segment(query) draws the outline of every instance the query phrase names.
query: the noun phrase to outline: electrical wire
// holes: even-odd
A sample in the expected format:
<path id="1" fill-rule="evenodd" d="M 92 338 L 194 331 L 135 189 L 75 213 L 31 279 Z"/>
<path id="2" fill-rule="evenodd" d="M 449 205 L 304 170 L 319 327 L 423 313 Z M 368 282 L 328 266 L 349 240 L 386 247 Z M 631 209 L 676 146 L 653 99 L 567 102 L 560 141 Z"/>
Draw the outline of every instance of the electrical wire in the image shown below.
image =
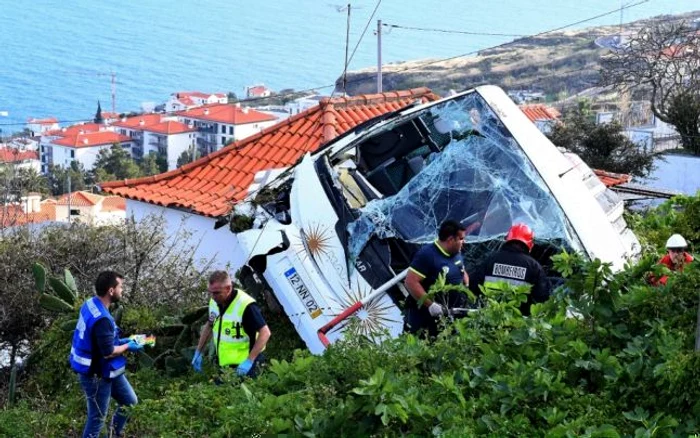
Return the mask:
<path id="1" fill-rule="evenodd" d="M 477 35 L 482 36 L 496 36 L 519 37 L 524 37 L 528 35 L 524 34 L 513 34 L 499 33 L 481 32 L 461 31 L 444 29 L 415 27 L 384 23 L 382 23 L 383 26 L 391 28 L 411 30 L 430 32 L 446 33 L 451 34 Z"/>
<path id="2" fill-rule="evenodd" d="M 534 38 L 559 31 L 617 13 L 623 10 L 632 8 L 649 2 L 651 0 L 641 0 L 594 16 L 524 37 L 515 39 L 511 41 L 453 56 L 424 62 L 401 69 L 394 70 L 383 73 L 384 77 L 422 68 L 431 65 L 473 55 L 483 51 L 497 49 L 527 38 Z M 321 85 L 287 93 L 247 99 L 240 101 L 240 103 L 254 103 L 262 101 L 300 95 L 336 86 L 334 82 L 333 84 Z M 92 119 L 81 119 L 83 120 L 60 121 L 57 123 L 76 123 L 89 121 Z M 26 125 L 26 123 L 0 123 L 0 126 L 19 126 Z M 365 78 L 359 78 L 347 81 L 347 85 L 358 82 L 362 82 Z M 172 112 L 162 114 L 166 115 L 176 113 Z"/>

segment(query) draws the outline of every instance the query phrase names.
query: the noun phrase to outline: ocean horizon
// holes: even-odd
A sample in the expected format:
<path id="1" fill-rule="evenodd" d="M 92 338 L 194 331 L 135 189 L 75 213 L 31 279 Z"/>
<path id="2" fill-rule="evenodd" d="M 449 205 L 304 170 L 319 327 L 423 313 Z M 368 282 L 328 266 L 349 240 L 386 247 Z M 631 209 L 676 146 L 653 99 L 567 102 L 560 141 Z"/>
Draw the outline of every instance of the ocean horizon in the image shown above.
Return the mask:
<path id="1" fill-rule="evenodd" d="M 346 4 L 308 0 L 282 0 L 255 2 L 220 2 L 212 0 L 173 2 L 154 0 L 130 3 L 110 3 L 85 0 L 35 0 L 28 3 L 0 0 L 3 7 L 0 16 L 0 46 L 4 62 L 0 69 L 0 127 L 3 135 L 22 130 L 28 118 L 55 117 L 65 123 L 93 118 L 99 100 L 104 111 L 111 111 L 111 73 L 116 77 L 116 112 L 138 111 L 144 102 L 164 103 L 171 93 L 179 91 L 233 92 L 242 97 L 246 86 L 262 83 L 274 90 L 293 88 L 299 90 L 332 85 L 342 73 L 344 65 L 347 13 Z M 374 17 L 368 21 L 377 4 L 376 0 L 359 0 L 351 4 L 349 52 L 358 45 L 348 70 L 376 66 L 377 42 L 374 33 L 377 19 L 400 26 L 443 29 L 455 31 L 531 35 L 592 17 L 619 8 L 621 3 L 602 0 L 591 0 L 585 3 L 567 0 L 548 5 L 530 0 L 512 0 L 507 3 L 485 2 L 465 6 L 463 1 L 382 1 Z M 512 40 L 510 36 L 470 35 L 383 28 L 383 63 L 420 59 L 449 57 L 467 53 Z M 695 0 L 662 0 L 652 1 L 578 25 L 572 28 L 618 24 L 658 15 L 688 12 L 699 7 Z M 332 92 L 330 87 L 318 89 L 324 95 Z M 357 44 L 367 24 L 367 30 L 361 43 Z"/>

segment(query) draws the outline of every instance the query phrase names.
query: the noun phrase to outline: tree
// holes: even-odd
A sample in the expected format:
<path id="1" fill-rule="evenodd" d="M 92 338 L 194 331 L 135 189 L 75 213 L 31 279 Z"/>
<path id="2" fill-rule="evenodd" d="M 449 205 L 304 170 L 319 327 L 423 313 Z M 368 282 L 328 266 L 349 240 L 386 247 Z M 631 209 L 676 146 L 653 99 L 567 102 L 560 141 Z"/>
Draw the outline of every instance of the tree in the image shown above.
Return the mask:
<path id="1" fill-rule="evenodd" d="M 94 119 L 94 123 L 98 124 L 102 124 L 104 121 L 101 108 L 100 102 L 98 99 L 98 104 L 96 114 Z"/>
<path id="2" fill-rule="evenodd" d="M 75 191 L 84 190 L 93 183 L 93 180 L 80 162 L 74 160 L 67 169 L 61 166 L 50 165 L 47 174 L 48 189 L 52 195 L 57 196 L 67 193 L 68 189 L 67 183 L 69 178 L 71 182 L 71 191 Z"/>
<path id="3" fill-rule="evenodd" d="M 141 172 L 143 176 L 148 176 L 155 175 L 161 173 L 161 170 L 159 166 L 157 154 L 153 153 L 149 153 L 144 157 L 139 166 Z"/>
<path id="4" fill-rule="evenodd" d="M 96 182 L 102 182 L 114 180 L 131 179 L 142 176 L 142 172 L 138 165 L 131 157 L 128 152 L 123 149 L 120 144 L 115 143 L 108 149 L 102 149 L 99 153 L 93 170 Z"/>
<path id="5" fill-rule="evenodd" d="M 622 49 L 611 54 L 603 59 L 601 76 L 604 85 L 615 85 L 619 90 L 637 92 L 649 92 L 652 113 L 660 120 L 674 126 L 680 135 L 683 147 L 696 154 L 700 154 L 700 33 L 693 31 L 685 22 L 659 22 L 644 28 Z"/>
<path id="6" fill-rule="evenodd" d="M 177 164 L 178 168 L 186 164 L 193 162 L 199 158 L 199 154 L 197 148 L 194 146 L 190 146 L 187 150 L 183 151 L 181 155 L 178 157 Z"/>
<path id="7" fill-rule="evenodd" d="M 239 100 L 235 92 L 228 92 L 227 97 L 227 101 L 229 104 L 238 102 Z"/>
<path id="8" fill-rule="evenodd" d="M 616 122 L 598 125 L 586 115 L 585 105 L 565 115 L 564 122 L 556 125 L 548 135 L 549 139 L 556 145 L 567 149 L 579 155 L 582 160 L 592 167 L 618 173 L 624 173 L 636 176 L 646 176 L 653 168 L 653 162 L 654 156 L 652 152 L 643 148 L 629 140 L 622 132 L 621 126 Z"/>

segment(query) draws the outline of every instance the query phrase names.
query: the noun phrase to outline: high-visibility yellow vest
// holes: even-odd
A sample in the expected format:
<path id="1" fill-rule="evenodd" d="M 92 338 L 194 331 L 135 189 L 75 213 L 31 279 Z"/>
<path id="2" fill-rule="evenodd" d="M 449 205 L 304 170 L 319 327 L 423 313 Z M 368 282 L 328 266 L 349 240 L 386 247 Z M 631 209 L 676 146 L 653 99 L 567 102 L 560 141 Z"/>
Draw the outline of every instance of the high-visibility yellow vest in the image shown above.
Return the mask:
<path id="1" fill-rule="evenodd" d="M 248 305 L 256 302 L 253 298 L 241 290 L 237 290 L 236 296 L 226 310 L 223 315 L 219 314 L 214 323 L 212 328 L 214 341 L 218 358 L 219 366 L 224 366 L 237 365 L 245 361 L 249 354 L 249 347 L 250 339 L 243 329 L 242 320 L 244 312 Z M 218 306 L 214 300 L 210 300 L 209 307 L 210 315 L 212 312 L 218 313 Z"/>

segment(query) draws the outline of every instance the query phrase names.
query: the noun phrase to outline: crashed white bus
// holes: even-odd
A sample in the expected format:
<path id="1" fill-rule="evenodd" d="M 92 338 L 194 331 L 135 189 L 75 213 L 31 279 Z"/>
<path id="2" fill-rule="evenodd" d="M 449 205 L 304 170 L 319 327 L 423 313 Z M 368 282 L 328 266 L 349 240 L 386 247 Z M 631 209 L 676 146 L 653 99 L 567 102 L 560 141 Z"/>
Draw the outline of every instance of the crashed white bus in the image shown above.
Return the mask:
<path id="1" fill-rule="evenodd" d="M 639 252 L 639 243 L 622 218 L 622 201 L 605 187 L 577 156 L 561 152 L 535 127 L 501 89 L 486 85 L 436 102 L 414 106 L 370 120 L 302 159 L 236 208 L 236 215 L 246 214 L 254 220 L 252 227 L 237 236 L 248 263 L 242 274 L 264 281 L 312 353 L 319 353 L 350 329 L 379 341 L 386 336 L 398 336 L 403 330 L 402 306 L 406 293 L 402 280 L 412 257 L 420 245 L 434 240 L 439 224 L 447 218 L 459 220 L 468 229 L 463 252 L 467 271 L 490 251 L 496 249 L 513 223 L 526 222 L 537 234 L 533 255 L 549 270 L 551 256 L 564 249 L 600 259 L 618 268 Z"/>

